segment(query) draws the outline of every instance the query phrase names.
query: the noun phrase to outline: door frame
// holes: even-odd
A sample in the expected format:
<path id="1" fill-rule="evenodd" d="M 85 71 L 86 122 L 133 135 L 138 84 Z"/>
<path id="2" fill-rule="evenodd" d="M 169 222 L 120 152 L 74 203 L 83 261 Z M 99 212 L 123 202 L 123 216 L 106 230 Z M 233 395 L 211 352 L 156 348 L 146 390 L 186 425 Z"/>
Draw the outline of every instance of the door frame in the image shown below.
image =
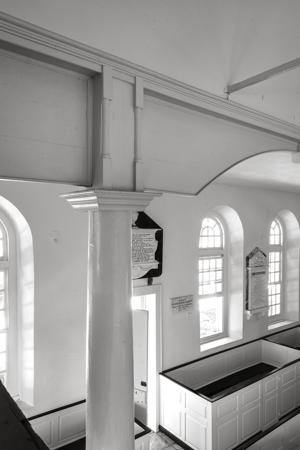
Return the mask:
<path id="1" fill-rule="evenodd" d="M 147 426 L 154 431 L 158 431 L 159 421 L 160 402 L 159 391 L 159 374 L 162 369 L 161 332 L 161 285 L 149 285 L 145 286 L 137 286 L 133 287 L 133 297 L 138 296 L 145 297 L 152 294 L 155 295 L 155 301 L 146 298 L 142 300 L 141 304 L 132 308 L 138 310 L 144 310 L 148 311 L 148 333 L 147 366 L 148 377 L 147 382 Z"/>

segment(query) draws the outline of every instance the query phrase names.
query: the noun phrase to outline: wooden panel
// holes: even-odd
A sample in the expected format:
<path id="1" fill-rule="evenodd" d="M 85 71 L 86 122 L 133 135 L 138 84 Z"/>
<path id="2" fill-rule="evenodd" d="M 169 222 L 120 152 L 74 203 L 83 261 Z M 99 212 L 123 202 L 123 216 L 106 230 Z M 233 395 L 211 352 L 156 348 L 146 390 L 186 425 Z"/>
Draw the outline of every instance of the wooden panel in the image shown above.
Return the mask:
<path id="1" fill-rule="evenodd" d="M 182 437 L 182 412 L 183 406 L 182 401 L 183 393 L 183 389 L 179 386 L 169 380 L 165 379 L 164 377 L 160 377 L 161 383 L 161 425 L 167 429 L 176 436 L 180 438 Z"/>
<path id="2" fill-rule="evenodd" d="M 133 90 L 130 84 L 113 79 L 113 98 L 111 108 L 111 119 L 110 136 L 111 146 L 110 146 L 112 161 L 112 175 L 113 187 L 116 189 L 132 189 L 134 184 L 133 170 L 134 152 L 134 125 Z"/>
<path id="3" fill-rule="evenodd" d="M 263 394 L 266 394 L 276 390 L 277 386 L 277 374 L 273 375 L 272 375 L 263 380 Z"/>
<path id="4" fill-rule="evenodd" d="M 280 416 L 283 416 L 289 412 L 296 407 L 296 383 L 292 383 L 283 388 L 279 388 L 279 412 Z"/>
<path id="5" fill-rule="evenodd" d="M 59 441 L 69 440 L 67 439 L 74 438 L 77 434 L 81 434 L 85 432 L 85 409 L 81 408 L 73 411 L 67 412 L 59 418 L 58 428 L 59 434 Z"/>
<path id="6" fill-rule="evenodd" d="M 48 446 L 50 446 L 52 442 L 52 423 L 48 420 L 50 419 L 46 417 L 35 421 L 35 422 L 32 427 L 34 430 Z"/>
<path id="7" fill-rule="evenodd" d="M 196 449 L 202 450 L 206 450 L 208 448 L 207 441 L 207 427 L 202 423 L 194 417 L 193 417 L 186 413 L 185 418 L 185 442 L 189 445 Z"/>
<path id="8" fill-rule="evenodd" d="M 239 442 L 238 435 L 238 416 L 236 416 L 218 425 L 216 432 L 217 436 L 217 450 L 227 450 L 231 449 L 236 446 Z"/>
<path id="9" fill-rule="evenodd" d="M 209 403 L 202 399 L 198 396 L 189 392 L 186 392 L 186 408 L 193 411 L 198 415 L 203 418 L 206 419 L 208 415 L 208 411 Z"/>
<path id="10" fill-rule="evenodd" d="M 240 421 L 241 419 L 241 442 L 247 439 L 261 430 L 261 415 L 260 417 L 261 411 L 260 402 L 258 402 L 251 407 L 247 408 L 245 411 L 241 412 Z"/>
<path id="11" fill-rule="evenodd" d="M 276 390 L 274 393 L 264 397 L 263 402 L 262 421 L 262 425 L 263 429 L 267 429 L 268 428 L 272 425 L 277 422 L 278 418 L 278 398 Z"/>
<path id="12" fill-rule="evenodd" d="M 261 386 L 260 382 L 257 383 L 247 388 L 243 389 L 240 393 L 241 405 L 239 405 L 243 408 L 247 407 L 254 402 L 259 400 L 261 396 Z"/>
<path id="13" fill-rule="evenodd" d="M 89 184 L 89 138 L 87 118 L 90 110 L 89 93 L 89 81 L 88 77 L 34 61 L 31 59 L 0 51 L 0 177 L 55 181 L 78 184 Z"/>
<path id="14" fill-rule="evenodd" d="M 288 384 L 296 381 L 296 365 L 292 365 L 294 366 L 288 367 L 288 368 L 283 370 L 280 372 L 281 380 L 281 386 L 284 386 Z"/>
<path id="15" fill-rule="evenodd" d="M 238 412 L 238 393 L 225 397 L 223 400 L 221 400 L 215 403 L 217 411 L 217 419 L 223 418 L 228 415 L 230 415 Z"/>

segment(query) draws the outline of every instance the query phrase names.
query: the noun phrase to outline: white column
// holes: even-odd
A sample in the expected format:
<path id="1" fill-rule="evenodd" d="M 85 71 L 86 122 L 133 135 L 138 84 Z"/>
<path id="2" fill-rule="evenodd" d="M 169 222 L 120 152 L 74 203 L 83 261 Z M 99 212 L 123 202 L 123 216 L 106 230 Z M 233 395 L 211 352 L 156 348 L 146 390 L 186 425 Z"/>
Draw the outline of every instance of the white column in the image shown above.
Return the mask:
<path id="1" fill-rule="evenodd" d="M 155 195 L 133 192 L 121 192 L 94 190 L 89 190 L 63 195 L 74 208 L 89 211 L 89 252 L 87 362 L 87 450 L 134 450 L 133 369 L 132 315 L 130 302 L 132 289 L 131 274 L 131 215 L 133 211 L 143 210 Z"/>

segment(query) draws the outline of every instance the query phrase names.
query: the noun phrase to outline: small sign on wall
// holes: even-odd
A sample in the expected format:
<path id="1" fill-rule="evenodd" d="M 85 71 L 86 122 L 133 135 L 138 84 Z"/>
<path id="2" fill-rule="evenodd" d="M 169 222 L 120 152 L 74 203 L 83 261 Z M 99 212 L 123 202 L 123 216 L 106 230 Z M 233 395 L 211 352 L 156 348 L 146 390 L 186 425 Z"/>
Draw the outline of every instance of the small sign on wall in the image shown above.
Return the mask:
<path id="1" fill-rule="evenodd" d="M 175 297 L 171 298 L 171 305 L 173 312 L 177 313 L 180 312 L 184 312 L 192 310 L 193 306 L 193 295 L 187 295 L 183 296 Z"/>

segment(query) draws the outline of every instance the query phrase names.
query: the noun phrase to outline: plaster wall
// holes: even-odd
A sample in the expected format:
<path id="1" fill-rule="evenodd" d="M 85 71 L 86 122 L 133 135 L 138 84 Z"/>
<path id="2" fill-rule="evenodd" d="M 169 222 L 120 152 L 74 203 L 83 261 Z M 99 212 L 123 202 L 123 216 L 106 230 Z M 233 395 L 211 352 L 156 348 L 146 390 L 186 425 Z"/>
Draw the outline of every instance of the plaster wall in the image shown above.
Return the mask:
<path id="1" fill-rule="evenodd" d="M 228 205 L 238 213 L 244 229 L 244 258 L 256 245 L 266 252 L 268 248 L 268 232 L 271 221 L 279 211 L 288 209 L 293 212 L 299 222 L 300 216 L 299 195 L 251 187 L 231 186 L 214 183 L 208 187 L 197 197 L 185 197 L 173 195 L 166 195 L 153 201 L 146 211 L 164 230 L 163 276 L 154 282 L 161 282 L 163 290 L 162 299 L 162 325 L 163 369 L 198 358 L 209 353 L 200 351 L 199 338 L 199 319 L 197 307 L 197 264 L 199 231 L 202 218 L 217 206 Z M 244 317 L 244 338 L 237 343 L 257 338 L 267 333 L 267 323 L 265 318 L 246 320 Z M 170 298 L 193 293 L 194 297 L 193 310 L 189 312 L 175 313 L 171 310 Z"/>
<path id="2" fill-rule="evenodd" d="M 67 185 L 8 181 L 0 180 L 0 194 L 14 204 L 26 218 L 33 236 L 35 290 L 34 297 L 34 408 L 28 409 L 28 414 L 32 415 L 85 398 L 85 350 L 86 304 L 87 254 L 87 214 L 76 212 L 58 195 L 75 189 Z"/>

